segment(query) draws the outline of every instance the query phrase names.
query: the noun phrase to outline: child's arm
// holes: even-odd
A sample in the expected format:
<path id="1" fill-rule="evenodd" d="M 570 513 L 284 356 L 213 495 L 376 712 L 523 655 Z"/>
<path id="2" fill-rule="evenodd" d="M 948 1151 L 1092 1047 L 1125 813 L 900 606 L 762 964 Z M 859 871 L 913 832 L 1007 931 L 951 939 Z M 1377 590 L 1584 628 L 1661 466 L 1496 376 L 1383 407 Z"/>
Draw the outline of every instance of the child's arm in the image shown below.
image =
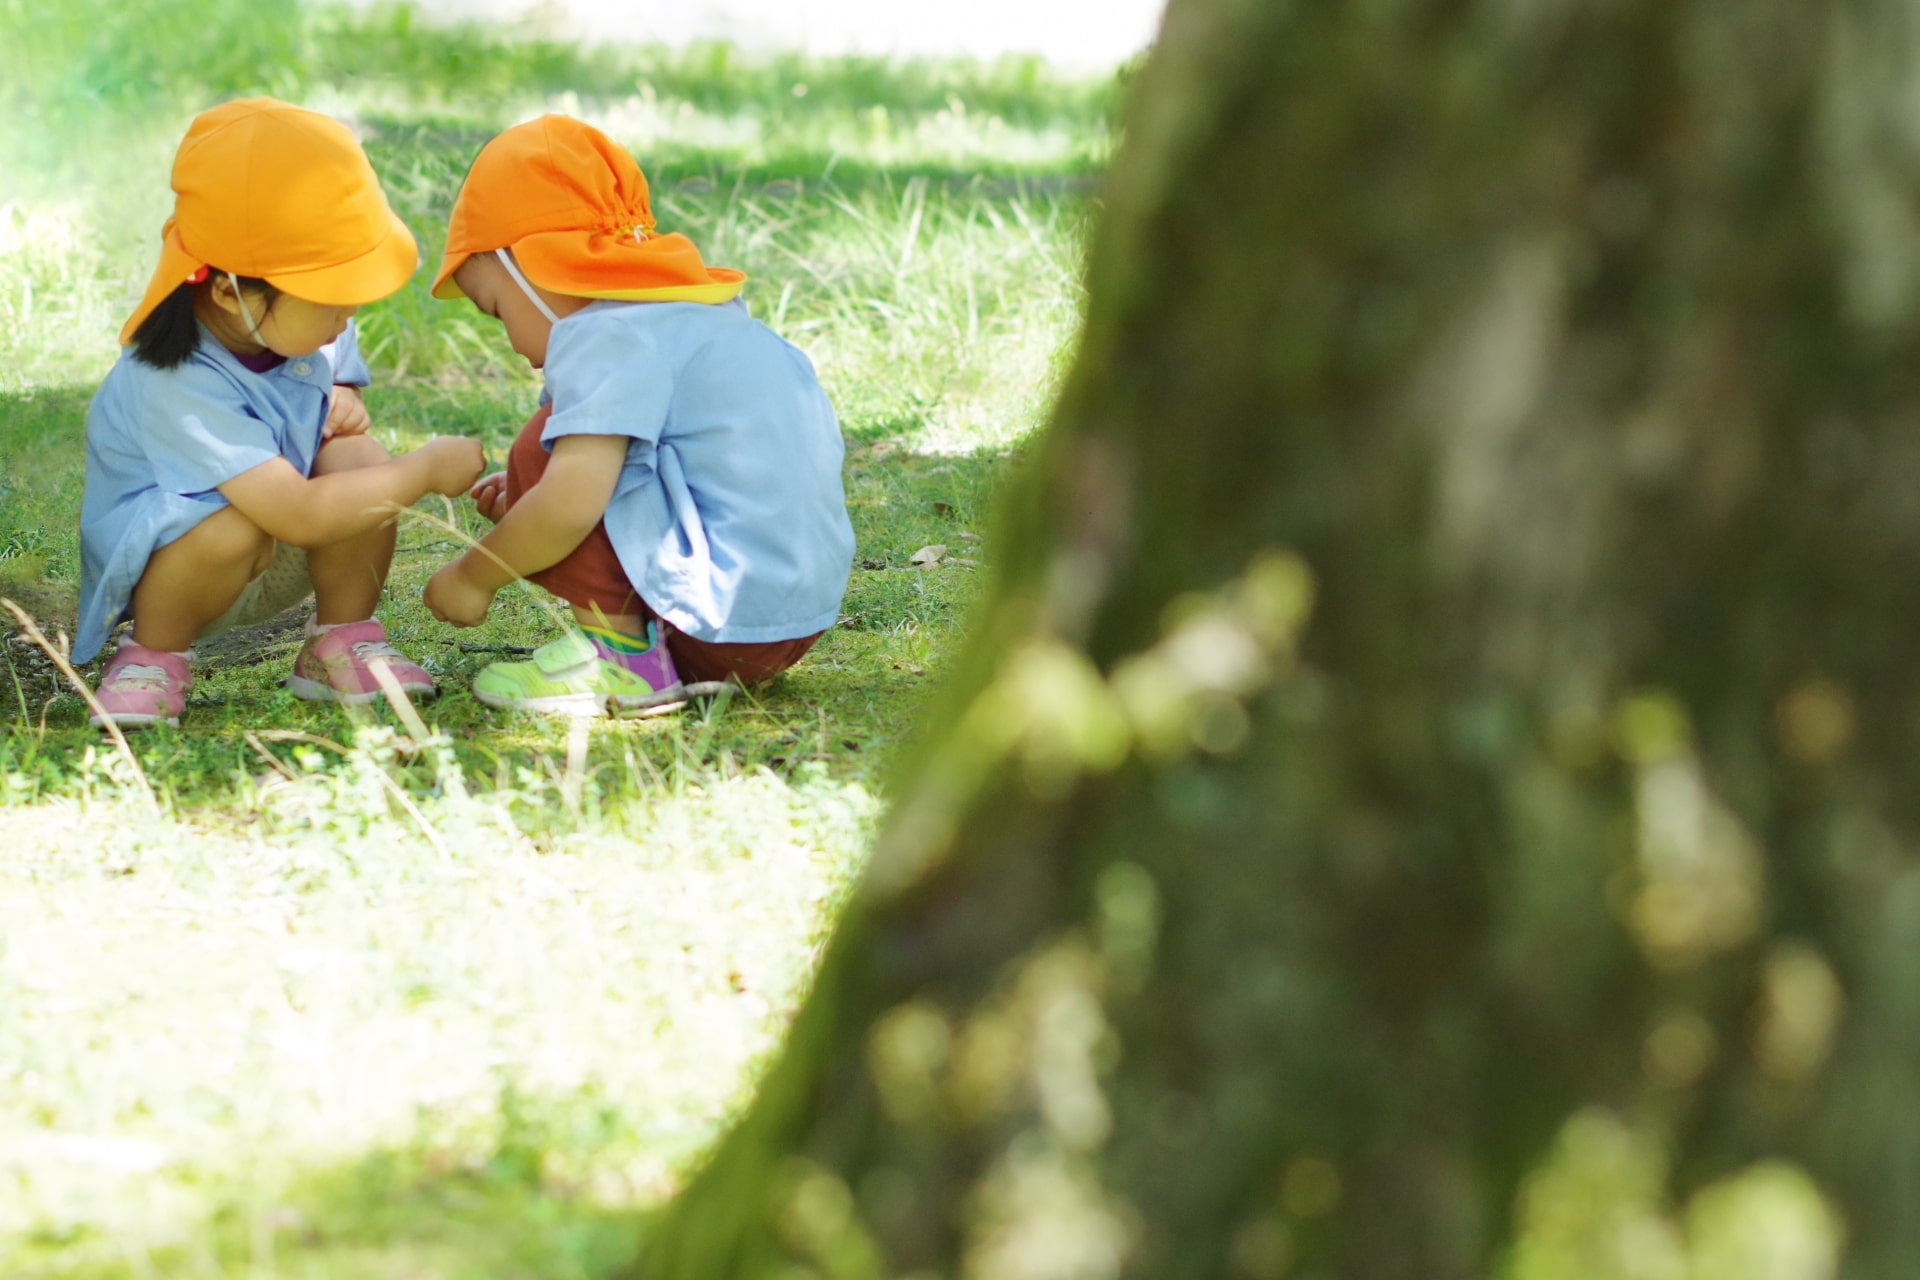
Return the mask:
<path id="1" fill-rule="evenodd" d="M 359 387 L 351 384 L 337 384 L 333 388 L 327 416 L 322 429 L 322 441 L 341 436 L 363 434 L 371 428 L 370 417 Z"/>
<path id="2" fill-rule="evenodd" d="M 423 594 L 426 605 L 437 618 L 457 626 L 475 626 L 484 620 L 495 594 L 510 581 L 555 565 L 576 549 L 601 520 L 617 484 L 630 441 L 624 436 L 568 435 L 555 441 L 547 468 L 538 483 L 521 496 L 480 543 L 434 575 Z"/>
<path id="3" fill-rule="evenodd" d="M 364 533 L 394 518 L 394 508 L 407 507 L 430 491 L 455 496 L 471 485 L 484 467 L 484 453 L 478 442 L 460 437 L 438 437 L 419 448 L 380 465 L 307 478 L 284 458 L 275 458 L 250 469 L 220 485 L 219 490 L 238 511 L 275 539 L 303 549 L 324 546 Z"/>
<path id="4" fill-rule="evenodd" d="M 469 497 L 475 503 L 476 511 L 491 523 L 498 524 L 504 517 L 509 508 L 506 499 L 506 471 L 497 471 L 481 478 L 469 492 Z"/>
<path id="5" fill-rule="evenodd" d="M 372 376 L 359 350 L 357 318 L 349 318 L 342 333 L 322 350 L 332 367 L 334 387 L 322 433 L 323 441 L 337 436 L 365 433 L 370 427 L 370 419 L 364 402 L 362 389 L 371 384 Z"/>

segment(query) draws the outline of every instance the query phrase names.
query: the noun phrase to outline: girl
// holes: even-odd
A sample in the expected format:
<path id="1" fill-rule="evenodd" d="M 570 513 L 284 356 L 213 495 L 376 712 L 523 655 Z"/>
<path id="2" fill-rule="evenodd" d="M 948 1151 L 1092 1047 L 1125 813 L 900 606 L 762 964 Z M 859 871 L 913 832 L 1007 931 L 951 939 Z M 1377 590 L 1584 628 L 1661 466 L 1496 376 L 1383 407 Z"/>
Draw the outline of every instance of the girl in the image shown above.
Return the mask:
<path id="1" fill-rule="evenodd" d="M 457 197 L 434 293 L 465 297 L 504 325 L 512 347 L 545 375 L 544 404 L 518 436 L 506 472 L 480 481 L 471 495 L 497 528 L 427 583 L 425 602 L 436 617 L 462 627 L 482 622 L 498 589 L 521 575 L 572 603 L 580 630 L 538 649 L 529 662 L 493 664 L 475 678 L 476 696 L 495 706 L 589 716 L 672 703 L 683 678 L 758 683 L 794 664 L 837 617 L 854 553 L 841 479 L 843 447 L 837 421 L 806 357 L 753 318 L 738 299 L 740 272 L 708 267 L 684 235 L 655 233 L 645 178 L 631 157 L 602 133 L 574 119 L 550 115 L 509 130 L 482 148 Z"/>
<path id="2" fill-rule="evenodd" d="M 102 713 L 124 727 L 178 722 L 190 685 L 191 644 L 199 637 L 262 620 L 313 594 L 317 606 L 287 684 L 298 697 L 358 704 L 381 696 L 369 662 L 383 659 L 403 688 L 419 696 L 436 691 L 430 675 L 392 648 L 374 615 L 396 545 L 393 512 L 430 492 L 457 494 L 473 483 L 484 463 L 478 443 L 446 437 L 394 459 L 373 439 L 358 389 L 369 381 L 351 320 L 356 308 L 400 289 L 418 262 L 413 237 L 388 206 L 367 158 L 346 128 L 329 118 L 265 98 L 226 103 L 195 118 L 178 152 L 171 179 L 177 200 L 154 277 L 120 337 L 125 350 L 90 405 L 82 521 L 82 591 L 74 659 L 90 660 L 113 627 L 130 615 L 134 624 L 107 662 L 96 693 Z"/>

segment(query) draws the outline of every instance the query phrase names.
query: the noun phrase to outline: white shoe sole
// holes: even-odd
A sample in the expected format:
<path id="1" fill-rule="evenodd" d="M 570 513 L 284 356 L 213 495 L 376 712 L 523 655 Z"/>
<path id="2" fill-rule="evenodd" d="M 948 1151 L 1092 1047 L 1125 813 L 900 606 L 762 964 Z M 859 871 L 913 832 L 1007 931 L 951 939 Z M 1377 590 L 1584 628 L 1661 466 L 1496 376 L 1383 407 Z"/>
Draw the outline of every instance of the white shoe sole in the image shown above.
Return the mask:
<path id="1" fill-rule="evenodd" d="M 175 728 L 179 728 L 180 722 L 179 717 L 166 717 L 155 715 L 131 715 L 103 718 L 96 715 L 89 715 L 89 722 L 92 727 L 104 729 L 109 719 L 117 727 L 123 730 L 130 729 L 150 728 L 162 724 Z"/>
<path id="2" fill-rule="evenodd" d="M 563 715 L 578 719 L 600 718 L 608 715 L 607 695 L 587 692 L 527 698 L 519 698 L 493 694 L 475 687 L 474 695 L 479 701 L 499 709 L 540 714 Z"/>

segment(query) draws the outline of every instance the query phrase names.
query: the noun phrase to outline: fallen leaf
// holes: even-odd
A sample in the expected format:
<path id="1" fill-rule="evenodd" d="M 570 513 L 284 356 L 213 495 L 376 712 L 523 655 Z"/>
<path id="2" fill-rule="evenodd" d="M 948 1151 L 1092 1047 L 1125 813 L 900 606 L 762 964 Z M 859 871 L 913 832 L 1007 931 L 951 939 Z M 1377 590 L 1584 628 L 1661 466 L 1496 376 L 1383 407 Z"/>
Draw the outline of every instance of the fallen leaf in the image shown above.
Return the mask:
<path id="1" fill-rule="evenodd" d="M 970 542 L 976 542 L 980 541 L 980 535 L 970 531 L 962 530 L 957 533 L 957 536 L 960 540 Z"/>
<path id="2" fill-rule="evenodd" d="M 911 556 L 909 563 L 918 566 L 938 565 L 946 555 L 948 548 L 943 544 L 931 544 L 920 549 Z"/>
<path id="3" fill-rule="evenodd" d="M 933 501 L 932 508 L 937 515 L 946 516 L 951 515 L 954 509 L 950 503 L 943 501 Z"/>

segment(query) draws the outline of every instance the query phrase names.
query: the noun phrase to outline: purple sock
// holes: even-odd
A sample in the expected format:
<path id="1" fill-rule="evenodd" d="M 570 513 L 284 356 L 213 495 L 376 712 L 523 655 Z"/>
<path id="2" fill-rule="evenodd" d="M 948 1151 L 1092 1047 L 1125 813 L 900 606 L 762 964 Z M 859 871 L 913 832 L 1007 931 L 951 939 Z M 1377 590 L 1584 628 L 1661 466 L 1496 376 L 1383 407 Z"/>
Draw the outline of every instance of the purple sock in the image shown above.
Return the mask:
<path id="1" fill-rule="evenodd" d="M 651 645 L 645 641 L 610 629 L 592 625 L 583 625 L 582 630 L 602 658 L 637 674 L 647 675 L 647 667 L 643 664 L 651 652 Z"/>

